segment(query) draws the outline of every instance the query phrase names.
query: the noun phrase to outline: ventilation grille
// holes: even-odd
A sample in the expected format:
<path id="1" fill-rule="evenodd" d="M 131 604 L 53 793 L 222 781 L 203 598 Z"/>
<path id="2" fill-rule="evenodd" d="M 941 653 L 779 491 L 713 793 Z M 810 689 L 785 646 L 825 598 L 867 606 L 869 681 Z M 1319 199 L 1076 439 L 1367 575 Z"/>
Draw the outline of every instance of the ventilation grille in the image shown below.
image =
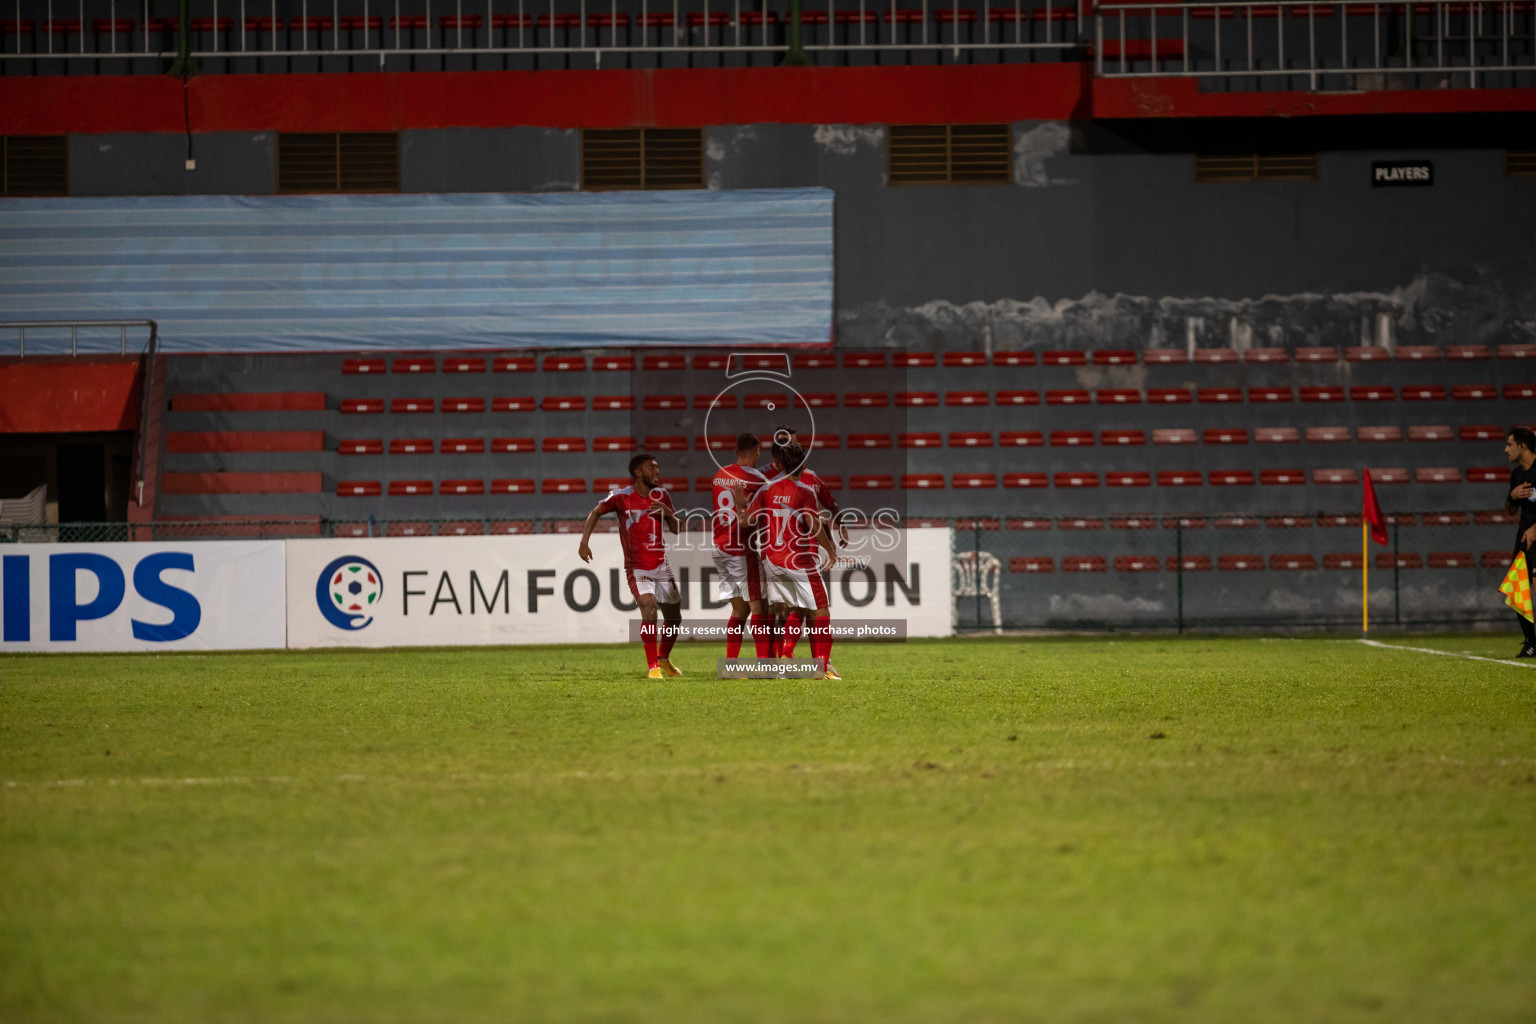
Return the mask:
<path id="1" fill-rule="evenodd" d="M 1011 154 L 1009 126 L 1005 124 L 985 125 L 917 125 L 889 126 L 887 134 L 888 182 L 893 185 L 1006 183 L 1011 180 Z"/>
<path id="2" fill-rule="evenodd" d="M 278 140 L 278 192 L 284 193 L 348 192 L 353 193 L 398 192 L 400 188 L 399 159 L 399 138 L 397 133 L 280 133 Z"/>
<path id="3" fill-rule="evenodd" d="M 702 188 L 704 184 L 703 133 L 701 128 L 660 129 L 588 130 L 582 133 L 582 187 L 588 190 L 636 189 L 679 189 Z"/>
<path id="4" fill-rule="evenodd" d="M 1536 150 L 1519 151 L 1515 150 L 1507 150 L 1506 155 L 1505 169 L 1507 175 L 1517 177 L 1536 177 Z"/>
<path id="5" fill-rule="evenodd" d="M 1318 178 L 1317 154 L 1248 155 L 1197 155 L 1194 159 L 1194 176 L 1197 183 L 1275 181 L 1312 181 Z"/>
<path id="6" fill-rule="evenodd" d="M 68 171 L 66 138 L 61 136 L 0 136 L 0 195 L 13 196 L 67 196 Z"/>

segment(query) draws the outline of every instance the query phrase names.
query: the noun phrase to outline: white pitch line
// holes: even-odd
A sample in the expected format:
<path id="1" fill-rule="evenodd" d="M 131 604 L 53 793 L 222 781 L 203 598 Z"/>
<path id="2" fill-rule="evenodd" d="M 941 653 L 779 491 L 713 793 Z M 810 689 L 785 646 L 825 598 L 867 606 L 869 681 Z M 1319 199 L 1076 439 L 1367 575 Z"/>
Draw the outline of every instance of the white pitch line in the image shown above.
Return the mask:
<path id="1" fill-rule="evenodd" d="M 1536 669 L 1536 658 L 1530 663 L 1504 659 L 1499 659 L 1458 652 L 1385 643 L 1364 638 L 1357 638 L 1356 642 L 1373 647 L 1437 655 L 1492 663 L 1525 669 Z"/>

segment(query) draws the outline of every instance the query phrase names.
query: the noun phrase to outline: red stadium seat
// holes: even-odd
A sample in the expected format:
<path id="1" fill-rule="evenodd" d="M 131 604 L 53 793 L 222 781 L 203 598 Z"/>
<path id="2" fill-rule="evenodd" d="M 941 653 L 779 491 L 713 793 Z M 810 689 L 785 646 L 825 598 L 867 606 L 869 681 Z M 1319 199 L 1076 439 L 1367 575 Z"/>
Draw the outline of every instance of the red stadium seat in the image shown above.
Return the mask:
<path id="1" fill-rule="evenodd" d="M 943 474 L 903 474 L 900 478 L 900 485 L 902 489 L 942 489 L 945 485 L 945 479 Z"/>
<path id="2" fill-rule="evenodd" d="M 1396 397 L 1393 387 L 1387 386 L 1367 385 L 1369 386 L 1354 386 L 1349 389 L 1350 400 L 1358 402 L 1371 401 L 1394 401 Z"/>
<path id="3" fill-rule="evenodd" d="M 661 487 L 669 491 L 676 493 L 687 493 L 689 489 L 689 483 L 686 477 L 674 477 L 662 477 L 660 480 Z"/>
<path id="4" fill-rule="evenodd" d="M 655 452 L 687 451 L 689 447 L 687 437 L 680 435 L 653 435 L 644 437 L 641 443 L 641 448 L 646 451 Z"/>
<path id="5" fill-rule="evenodd" d="M 1259 571 L 1266 568 L 1266 562 L 1262 555 L 1252 554 L 1254 555 L 1224 555 L 1218 556 L 1217 565 L 1219 571 Z"/>
<path id="6" fill-rule="evenodd" d="M 1395 556 L 1391 553 L 1378 553 L 1375 558 L 1375 567 L 1379 569 L 1423 569 L 1423 561 L 1420 555 L 1416 553 L 1400 553 Z"/>
<path id="7" fill-rule="evenodd" d="M 1068 405 L 1087 404 L 1090 400 L 1089 391 L 1081 389 L 1063 389 L 1059 390 L 1050 390 L 1046 392 L 1045 400 L 1047 405 Z"/>
<path id="8" fill-rule="evenodd" d="M 1040 353 L 1039 360 L 1041 365 L 1048 366 L 1081 366 L 1087 364 L 1087 353 L 1079 350 L 1048 350 Z"/>
<path id="9" fill-rule="evenodd" d="M 1400 442 L 1402 438 L 1401 429 L 1393 424 L 1386 426 L 1363 426 L 1357 429 L 1357 439 L 1366 442 Z"/>
<path id="10" fill-rule="evenodd" d="M 546 453 L 585 452 L 587 448 L 586 438 L 582 437 L 568 437 L 550 436 L 542 439 L 541 450 Z"/>
<path id="11" fill-rule="evenodd" d="M 1351 362 L 1378 362 L 1390 360 L 1390 354 L 1386 348 L 1381 346 L 1352 346 L 1345 349 L 1345 360 Z"/>
<path id="12" fill-rule="evenodd" d="M 1103 520 L 1098 518 L 1064 518 L 1058 521 L 1058 528 L 1064 530 L 1098 530 L 1103 528 Z"/>
<path id="13" fill-rule="evenodd" d="M 934 354 L 929 352 L 913 352 L 909 353 L 896 353 L 893 358 L 893 365 L 898 368 L 930 368 L 936 366 L 936 359 Z"/>
<path id="14" fill-rule="evenodd" d="M 1453 397 L 1457 400 L 1493 400 L 1499 397 L 1498 389 L 1492 385 L 1454 385 L 1452 391 Z"/>
<path id="15" fill-rule="evenodd" d="M 1268 363 L 1282 363 L 1288 361 L 1288 353 L 1286 349 L 1278 347 L 1259 347 L 1250 349 L 1243 353 L 1243 361 L 1247 363 L 1263 364 Z"/>
<path id="16" fill-rule="evenodd" d="M 794 406 L 812 409 L 819 408 L 834 408 L 838 406 L 838 396 L 834 393 L 806 392 L 795 395 Z"/>
<path id="17" fill-rule="evenodd" d="M 1518 522 L 1518 515 L 1499 511 L 1485 511 L 1472 514 L 1474 525 L 1484 526 L 1503 525 L 1513 525 Z M 1491 467 L 1484 471 L 1490 474 L 1501 473 L 1503 478 L 1507 480 L 1507 473 Z M 1469 471 L 1468 478 L 1472 476 Z"/>
<path id="18" fill-rule="evenodd" d="M 1051 573 L 1055 571 L 1054 558 L 1047 556 L 1014 556 L 1009 559 L 1009 573 Z"/>
<path id="19" fill-rule="evenodd" d="M 997 488 L 997 475 L 986 473 L 958 473 L 951 476 L 951 486 L 958 488 Z"/>
<path id="20" fill-rule="evenodd" d="M 847 448 L 852 449 L 887 449 L 891 447 L 891 437 L 887 434 L 865 433 L 850 433 L 847 438 Z"/>
<path id="21" fill-rule="evenodd" d="M 1405 484 L 1410 482 L 1412 476 L 1406 468 L 1396 467 L 1368 467 L 1374 483 L 1379 485 L 1388 484 Z"/>
<path id="22" fill-rule="evenodd" d="M 390 413 L 395 414 L 413 414 L 430 413 L 434 411 L 434 400 L 430 398 L 395 398 L 390 401 Z"/>
<path id="23" fill-rule="evenodd" d="M 836 356 L 831 353 L 799 353 L 792 356 L 792 365 L 794 369 L 812 369 L 835 368 L 837 364 Z"/>
<path id="24" fill-rule="evenodd" d="M 742 408 L 752 410 L 773 410 L 786 409 L 790 407 L 789 395 L 785 393 L 756 393 L 742 395 Z"/>
<path id="25" fill-rule="evenodd" d="M 1294 352 L 1294 357 L 1297 362 L 1336 362 L 1338 358 L 1337 348 L 1331 347 L 1297 347 Z"/>
<path id="26" fill-rule="evenodd" d="M 1120 487 L 1139 487 L 1150 486 L 1152 482 L 1150 473 L 1141 471 L 1106 471 L 1105 476 L 1105 486 Z"/>
<path id="27" fill-rule="evenodd" d="M 1038 392 L 1033 390 L 998 390 L 995 396 L 996 404 L 1000 406 L 1038 405 L 1040 401 Z"/>
<path id="28" fill-rule="evenodd" d="M 737 395 L 730 393 L 716 395 L 708 394 L 693 395 L 692 406 L 694 410 L 702 411 L 719 410 L 735 410 L 738 406 Z"/>
<path id="29" fill-rule="evenodd" d="M 1176 487 L 1199 486 L 1204 482 L 1200 471 L 1159 471 L 1156 475 L 1156 482 L 1159 487 Z"/>
<path id="30" fill-rule="evenodd" d="M 999 434 L 999 445 L 1007 447 L 1025 447 L 1044 446 L 1044 434 L 1039 431 L 1004 431 Z"/>
<path id="31" fill-rule="evenodd" d="M 1459 428 L 1458 435 L 1461 441 L 1497 441 L 1502 440 L 1506 437 L 1503 426 L 1498 425 L 1466 425 Z"/>
<path id="32" fill-rule="evenodd" d="M 1248 400 L 1252 403 L 1275 402 L 1291 402 L 1294 397 L 1292 390 L 1287 387 L 1253 387 L 1248 389 Z"/>
<path id="33" fill-rule="evenodd" d="M 1100 481 L 1097 473 L 1087 472 L 1059 472 L 1054 475 L 1053 486 L 1060 488 L 1080 488 L 1097 487 Z"/>
<path id="34" fill-rule="evenodd" d="M 536 366 L 536 359 L 532 356 L 499 356 L 492 359 L 492 368 L 494 372 L 532 372 Z"/>
<path id="35" fill-rule="evenodd" d="M 1152 518 L 1131 517 L 1111 519 L 1109 524 L 1112 529 L 1153 529 L 1157 527 L 1157 521 Z"/>
<path id="36" fill-rule="evenodd" d="M 819 433 L 808 439 L 802 439 L 801 443 L 811 450 L 837 449 L 841 447 L 839 435 L 827 433 Z M 771 445 L 771 437 L 767 442 Z"/>
<path id="37" fill-rule="evenodd" d="M 1022 517 L 1006 519 L 1004 526 L 1007 530 L 1051 530 L 1053 526 L 1052 520 L 1048 518 Z"/>
<path id="38" fill-rule="evenodd" d="M 902 433 L 898 435 L 897 443 L 899 448 L 915 448 L 940 447 L 943 443 L 942 434 L 935 432 L 929 433 Z"/>
<path id="39" fill-rule="evenodd" d="M 1188 355 L 1185 349 L 1165 348 L 1146 348 L 1142 354 L 1143 362 L 1150 365 L 1160 365 L 1183 364 L 1188 362 Z"/>
<path id="40" fill-rule="evenodd" d="M 646 395 L 642 402 L 642 408 L 647 411 L 679 410 L 688 408 L 689 402 L 686 395 Z"/>
<path id="41" fill-rule="evenodd" d="M 1312 571 L 1317 568 L 1315 556 L 1305 553 L 1298 554 L 1275 554 L 1270 556 L 1268 566 L 1271 571 Z"/>
<path id="42" fill-rule="evenodd" d="M 1095 442 L 1094 432 L 1090 430 L 1057 430 L 1050 433 L 1049 439 L 1051 446 L 1092 446 Z"/>
<path id="43" fill-rule="evenodd" d="M 1426 526 L 1436 525 L 1441 526 L 1464 526 L 1470 524 L 1470 517 L 1467 513 L 1461 512 L 1459 513 L 1426 513 L 1421 516 L 1422 523 Z"/>
<path id="44" fill-rule="evenodd" d="M 1466 470 L 1465 478 L 1468 483 L 1492 483 L 1507 482 L 1509 471 L 1507 467 L 1471 467 Z"/>
<path id="45" fill-rule="evenodd" d="M 687 369 L 687 358 L 682 355 L 648 355 L 642 359 L 642 368 L 646 371 L 666 371 Z"/>
<path id="46" fill-rule="evenodd" d="M 1064 556 L 1061 561 L 1062 572 L 1107 572 L 1107 563 L 1105 558 L 1094 556 Z"/>
<path id="47" fill-rule="evenodd" d="M 1142 430 L 1126 429 L 1117 429 L 1113 430 L 1102 430 L 1100 436 L 1100 443 L 1107 446 L 1140 446 L 1146 444 L 1146 435 Z"/>
<path id="48" fill-rule="evenodd" d="M 497 413 L 512 412 L 530 412 L 536 410 L 536 400 L 531 396 L 518 396 L 514 397 L 500 397 L 492 399 L 492 411 Z"/>
<path id="49" fill-rule="evenodd" d="M 475 398 L 444 398 L 442 405 L 442 413 L 485 413 L 485 398 L 473 397 Z"/>
<path id="50" fill-rule="evenodd" d="M 1194 352 L 1193 361 L 1198 364 L 1218 364 L 1235 363 L 1239 361 L 1239 355 L 1236 350 L 1229 348 L 1196 348 Z"/>
<path id="51" fill-rule="evenodd" d="M 1440 349 L 1436 346 L 1429 345 L 1409 346 L 1399 345 L 1396 350 L 1394 358 L 1398 361 L 1438 361 L 1441 357 Z"/>
<path id="52" fill-rule="evenodd" d="M 887 354 L 882 352 L 850 352 L 844 354 L 841 361 L 843 368 L 869 368 L 886 367 L 889 363 Z"/>
<path id="53" fill-rule="evenodd" d="M 736 443 L 736 435 L 704 435 L 696 436 L 694 442 L 694 450 L 725 451 L 734 452 Z"/>
<path id="54" fill-rule="evenodd" d="M 391 440 L 389 446 L 389 455 L 430 454 L 434 452 L 434 442 L 429 438 L 397 438 Z"/>
<path id="55" fill-rule="evenodd" d="M 1487 569 L 1493 569 L 1502 572 L 1507 570 L 1511 562 L 1511 553 L 1506 550 L 1482 552 L 1479 561 L 1480 567 Z"/>
<path id="56" fill-rule="evenodd" d="M 720 371 L 727 368 L 730 360 L 728 355 L 720 354 L 704 353 L 693 356 L 692 369 L 699 370 Z"/>
<path id="57" fill-rule="evenodd" d="M 1477 568 L 1477 563 L 1471 552 L 1430 552 L 1427 561 L 1428 567 L 1433 569 L 1464 568 Z"/>
<path id="58" fill-rule="evenodd" d="M 989 363 L 985 352 L 948 352 L 943 355 L 942 366 L 949 367 L 985 366 Z"/>
<path id="59" fill-rule="evenodd" d="M 1350 527 L 1359 528 L 1362 519 L 1359 515 L 1343 514 L 1319 514 L 1316 519 L 1319 527 Z"/>
<path id="60" fill-rule="evenodd" d="M 1003 473 L 1003 486 L 1009 488 L 1042 488 L 1048 486 L 1048 478 L 1046 473 L 1020 472 L 1020 473 Z"/>
<path id="61" fill-rule="evenodd" d="M 1146 392 L 1146 399 L 1149 404 L 1183 404 L 1191 402 L 1192 398 L 1190 390 L 1185 388 L 1148 388 Z"/>
<path id="62" fill-rule="evenodd" d="M 531 479 L 493 479 L 490 484 L 490 493 L 495 494 L 522 494 L 533 493 L 536 489 L 535 481 Z"/>
<path id="63" fill-rule="evenodd" d="M 391 496 L 433 495 L 434 487 L 432 480 L 397 480 L 388 483 L 387 493 Z"/>
<path id="64" fill-rule="evenodd" d="M 598 477 L 593 482 L 593 492 L 597 494 L 607 494 L 630 485 L 630 477 Z"/>
<path id="65" fill-rule="evenodd" d="M 849 487 L 853 489 L 874 490 L 888 490 L 894 488 L 895 482 L 893 476 L 880 474 L 856 474 L 849 477 Z"/>
<path id="66" fill-rule="evenodd" d="M 990 432 L 951 432 L 948 437 L 948 447 L 993 447 L 993 437 Z"/>
<path id="67" fill-rule="evenodd" d="M 1419 483 L 1459 483 L 1463 480 L 1460 471 L 1454 467 L 1421 467 L 1414 470 L 1414 482 Z"/>
<path id="68" fill-rule="evenodd" d="M 482 357 L 445 357 L 442 366 L 442 372 L 447 373 L 486 373 L 486 360 Z"/>
<path id="69" fill-rule="evenodd" d="M 1247 430 L 1240 428 L 1212 428 L 1203 431 L 1202 437 L 1204 444 L 1248 444 Z"/>
<path id="70" fill-rule="evenodd" d="M 1198 401 L 1202 403 L 1240 403 L 1244 399 L 1241 388 L 1221 387 L 1204 387 L 1198 389 L 1197 394 Z"/>
<path id="71" fill-rule="evenodd" d="M 382 484 L 377 481 L 339 481 L 337 489 L 338 496 L 366 497 L 376 497 L 382 495 Z"/>
<path id="72" fill-rule="evenodd" d="M 588 368 L 585 357 L 578 355 L 550 355 L 543 358 L 542 369 L 547 372 L 573 372 L 584 371 Z"/>
<path id="73" fill-rule="evenodd" d="M 1314 426 L 1305 428 L 1305 438 L 1308 443 L 1349 443 L 1352 439 L 1350 429 L 1344 426 Z"/>
<path id="74" fill-rule="evenodd" d="M 594 438 L 592 447 L 593 451 L 630 452 L 638 450 L 635 438 L 626 436 L 605 436 Z M 732 436 L 729 440 L 730 447 L 734 448 L 735 440 Z"/>
<path id="75" fill-rule="evenodd" d="M 342 374 L 377 374 L 385 372 L 386 366 L 386 360 L 382 358 L 355 358 L 343 360 Z"/>
<path id="76" fill-rule="evenodd" d="M 1317 484 L 1359 484 L 1358 474 L 1352 469 L 1314 469 L 1312 473 L 1312 483 Z"/>
<path id="77" fill-rule="evenodd" d="M 1261 470 L 1260 475 L 1260 484 L 1267 486 L 1296 485 L 1304 485 L 1308 481 L 1304 470 L 1297 469 L 1295 470 Z"/>
<path id="78" fill-rule="evenodd" d="M 1157 556 L 1141 555 L 1123 555 L 1114 557 L 1113 564 L 1115 572 L 1153 572 L 1160 571 L 1160 561 Z"/>
<path id="79" fill-rule="evenodd" d="M 541 484 L 541 492 L 545 494 L 564 493 L 586 493 L 587 488 L 586 481 L 581 478 L 545 478 Z"/>
<path id="80" fill-rule="evenodd" d="M 1271 516 L 1266 518 L 1265 523 L 1267 528 L 1309 528 L 1313 525 L 1311 520 L 1305 517 L 1285 516 Z"/>
<path id="81" fill-rule="evenodd" d="M 1253 433 L 1255 443 L 1297 443 L 1300 439 L 1299 431 L 1294 427 L 1255 427 Z"/>
<path id="82" fill-rule="evenodd" d="M 1361 568 L 1363 559 L 1360 553 L 1336 553 L 1334 554 L 1325 554 L 1323 560 L 1323 568 L 1327 570 L 1350 569 L 1357 570 Z"/>
<path id="83" fill-rule="evenodd" d="M 1212 470 L 1209 474 L 1209 483 L 1213 486 L 1252 486 L 1255 481 L 1254 472 L 1247 470 Z"/>
<path id="84" fill-rule="evenodd" d="M 474 520 L 457 522 L 453 521 L 447 521 L 439 523 L 438 536 L 476 536 L 483 535 L 485 531 L 483 522 Z"/>
<path id="85" fill-rule="evenodd" d="M 1212 570 L 1212 562 L 1209 556 L 1201 555 L 1186 555 L 1181 559 L 1177 556 L 1168 556 L 1166 560 L 1167 571 L 1204 572 Z"/>
<path id="86" fill-rule="evenodd" d="M 439 495 L 484 495 L 484 481 L 476 479 L 459 479 L 449 480 L 445 479 L 439 483 L 438 491 Z"/>
<path id="87" fill-rule="evenodd" d="M 1096 401 L 1100 404 L 1139 404 L 1142 400 L 1141 392 L 1137 389 L 1101 389 L 1096 392 Z"/>
<path id="88" fill-rule="evenodd" d="M 1035 353 L 1031 351 L 1014 351 L 1012 352 L 1000 352 L 994 353 L 992 361 L 994 366 L 1034 366 L 1038 362 Z"/>
<path id="89" fill-rule="evenodd" d="M 1213 522 L 1214 527 L 1221 529 L 1256 529 L 1261 525 L 1261 521 L 1255 517 L 1235 516 L 1217 517 Z"/>
<path id="90" fill-rule="evenodd" d="M 439 445 L 440 454 L 483 454 L 485 450 L 485 442 L 483 438 L 444 438 Z"/>
<path id="91" fill-rule="evenodd" d="M 989 404 L 989 394 L 985 391 L 949 391 L 944 394 L 944 404 L 951 407 L 960 406 L 980 406 Z"/>
<path id="92" fill-rule="evenodd" d="M 530 437 L 498 437 L 491 440 L 490 450 L 494 453 L 526 453 L 535 451 L 535 440 Z"/>
<path id="93" fill-rule="evenodd" d="M 1300 399 L 1304 402 L 1336 402 L 1343 401 L 1346 397 L 1343 388 L 1334 386 L 1302 386 L 1300 390 Z"/>
<path id="94" fill-rule="evenodd" d="M 633 356 L 623 355 L 612 355 L 608 356 L 594 356 L 592 365 L 593 371 L 618 372 L 632 371 L 635 367 L 635 362 Z"/>
<path id="95" fill-rule="evenodd" d="M 1401 398 L 1406 401 L 1419 401 L 1442 400 L 1446 399 L 1447 395 L 1445 387 L 1437 385 L 1404 385 L 1401 389 Z"/>
<path id="96" fill-rule="evenodd" d="M 939 402 L 938 392 L 898 392 L 895 396 L 895 406 L 903 407 L 937 406 Z"/>
<path id="97" fill-rule="evenodd" d="M 1170 428 L 1168 429 L 1154 429 L 1152 435 L 1153 443 L 1157 445 L 1175 445 L 1194 444 L 1198 442 L 1198 436 L 1193 429 L 1181 428 Z"/>
<path id="98" fill-rule="evenodd" d="M 1508 384 L 1503 387 L 1503 397 L 1507 400 L 1519 400 L 1536 398 L 1536 384 L 1528 383 L 1521 384 Z"/>
<path id="99" fill-rule="evenodd" d="M 382 439 L 372 439 L 352 440 L 341 440 L 338 445 L 338 453 L 349 455 L 378 455 L 383 454 L 383 444 Z"/>
<path id="100" fill-rule="evenodd" d="M 1115 350 L 1104 349 L 1092 351 L 1092 363 L 1097 366 L 1130 365 L 1136 363 L 1136 353 L 1132 350 Z"/>
<path id="101" fill-rule="evenodd" d="M 1408 427 L 1408 440 L 1419 442 L 1450 441 L 1456 439 L 1456 431 L 1448 425 L 1419 425 Z"/>
<path id="102" fill-rule="evenodd" d="M 1500 359 L 1523 359 L 1536 357 L 1536 344 L 1528 343 L 1511 343 L 1509 344 L 1500 344 L 1497 348 L 1497 354 Z"/>
<path id="103" fill-rule="evenodd" d="M 888 396 L 882 392 L 851 392 L 844 397 L 844 407 L 851 408 L 867 407 L 872 408 L 882 408 L 888 406 Z"/>
<path id="104" fill-rule="evenodd" d="M 436 372 L 436 364 L 435 359 L 424 357 L 402 357 L 394 359 L 392 366 L 392 371 L 397 374 L 431 373 Z"/>
<path id="105" fill-rule="evenodd" d="M 586 407 L 586 400 L 584 396 L 578 395 L 574 396 L 545 396 L 541 402 L 541 409 L 545 412 L 568 411 L 584 411 Z"/>

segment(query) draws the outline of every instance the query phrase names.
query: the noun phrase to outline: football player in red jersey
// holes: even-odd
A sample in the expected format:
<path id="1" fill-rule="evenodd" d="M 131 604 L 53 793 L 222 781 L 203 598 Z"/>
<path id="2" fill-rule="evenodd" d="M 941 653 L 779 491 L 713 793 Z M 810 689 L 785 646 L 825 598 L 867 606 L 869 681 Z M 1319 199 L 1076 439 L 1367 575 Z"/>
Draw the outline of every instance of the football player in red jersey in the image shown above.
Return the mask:
<path id="1" fill-rule="evenodd" d="M 768 623 L 764 620 L 758 552 L 747 543 L 737 516 L 734 494 L 740 490 L 749 501 L 768 478 L 755 467 L 760 457 L 760 442 L 754 434 L 742 433 L 737 438 L 735 462 L 718 470 L 712 481 L 714 562 L 719 578 L 717 597 L 731 600 L 731 613 L 727 634 L 727 658 L 738 658 L 743 639 L 743 629 L 749 610 L 759 656 L 768 657 Z"/>
<path id="2" fill-rule="evenodd" d="M 653 455 L 640 452 L 629 461 L 631 485 L 611 492 L 588 514 L 578 548 L 579 558 L 590 563 L 592 556 L 589 541 L 598 518 L 611 511 L 618 517 L 626 578 L 642 617 L 641 634 L 649 668 L 648 678 L 683 675 L 669 659 L 680 620 L 681 594 L 667 557 L 662 524 L 676 535 L 681 527 L 670 496 L 660 485 L 660 468 Z M 665 622 L 657 638 L 657 615 L 658 607 Z"/>
<path id="3" fill-rule="evenodd" d="M 821 571 L 820 553 L 824 552 L 827 565 L 835 559 L 835 551 L 813 489 L 802 480 L 806 451 L 794 442 L 778 446 L 776 454 L 784 474 L 761 487 L 749 502 L 739 491 L 736 500 L 741 521 L 749 525 L 761 524 L 763 590 L 768 600 L 787 606 L 789 626 L 780 649 L 783 657 L 792 657 L 802 620 L 810 617 L 812 653 L 827 678 L 840 678 L 829 662 L 832 639 L 830 630 L 828 589 Z"/>
<path id="4" fill-rule="evenodd" d="M 816 472 L 807 466 L 802 466 L 800 480 L 813 489 L 825 523 L 837 522 L 840 514 L 840 510 L 829 488 Z M 777 657 L 787 638 L 791 649 L 798 641 L 801 632 L 797 626 L 793 639 L 789 639 L 789 625 L 786 609 L 773 609 L 773 628 L 771 632 L 770 654 Z M 796 429 L 788 424 L 779 426 L 774 432 L 775 450 L 774 464 L 775 476 L 783 473 L 777 455 L 778 447 L 788 443 L 799 443 Z M 845 546 L 848 541 L 846 525 L 838 523 L 840 540 Z"/>

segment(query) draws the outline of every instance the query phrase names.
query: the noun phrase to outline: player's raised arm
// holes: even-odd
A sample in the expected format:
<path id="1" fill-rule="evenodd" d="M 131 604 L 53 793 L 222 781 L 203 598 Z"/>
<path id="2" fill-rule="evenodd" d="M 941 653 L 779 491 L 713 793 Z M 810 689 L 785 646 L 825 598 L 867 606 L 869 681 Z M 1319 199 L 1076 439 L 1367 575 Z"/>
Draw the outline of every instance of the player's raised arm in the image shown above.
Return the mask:
<path id="1" fill-rule="evenodd" d="M 608 499 L 604 499 L 595 506 L 587 516 L 578 547 L 578 556 L 585 562 L 591 563 L 592 553 L 589 544 L 589 540 L 598 519 L 607 512 L 612 510 Z"/>

